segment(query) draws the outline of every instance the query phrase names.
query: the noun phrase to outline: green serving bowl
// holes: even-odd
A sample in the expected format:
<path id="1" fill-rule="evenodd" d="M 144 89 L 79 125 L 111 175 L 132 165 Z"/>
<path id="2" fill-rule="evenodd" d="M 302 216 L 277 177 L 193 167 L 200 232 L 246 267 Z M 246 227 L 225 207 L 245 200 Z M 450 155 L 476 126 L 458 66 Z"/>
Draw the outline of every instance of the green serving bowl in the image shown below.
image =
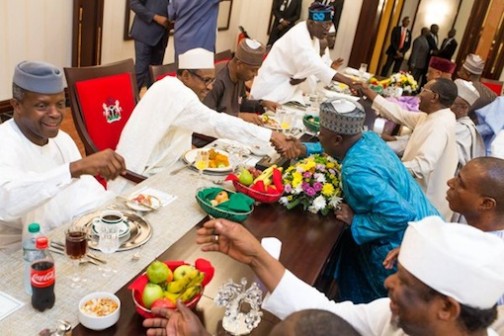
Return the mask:
<path id="1" fill-rule="evenodd" d="M 209 215 L 218 218 L 222 218 L 237 222 L 242 222 L 252 213 L 253 209 L 253 205 L 251 205 L 249 210 L 245 212 L 234 212 L 226 209 L 222 209 L 218 207 L 211 204 L 210 200 L 206 199 L 202 196 L 205 189 L 199 189 L 196 194 L 196 199 L 201 208 Z M 221 189 L 227 192 L 230 196 L 236 192 L 225 189 Z"/>
<path id="2" fill-rule="evenodd" d="M 318 116 L 309 115 L 305 115 L 303 118 L 303 123 L 307 129 L 313 132 L 319 132 L 320 128 L 320 120 Z"/>

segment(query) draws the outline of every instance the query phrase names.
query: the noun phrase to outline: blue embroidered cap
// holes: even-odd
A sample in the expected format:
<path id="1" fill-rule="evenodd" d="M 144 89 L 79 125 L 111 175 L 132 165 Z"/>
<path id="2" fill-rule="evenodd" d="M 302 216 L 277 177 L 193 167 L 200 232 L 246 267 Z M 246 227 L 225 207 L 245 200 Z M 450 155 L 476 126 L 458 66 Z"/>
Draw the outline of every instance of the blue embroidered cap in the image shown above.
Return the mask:
<path id="1" fill-rule="evenodd" d="M 64 91 L 64 84 L 62 71 L 53 65 L 48 63 L 36 61 L 23 61 L 16 66 L 13 78 L 13 83 L 28 91 L 44 94 L 56 94 Z"/>
<path id="2" fill-rule="evenodd" d="M 316 1 L 311 4 L 309 8 L 308 19 L 314 21 L 319 22 L 328 21 L 332 21 L 333 11 L 333 7 L 325 5 L 322 4 Z"/>
<path id="3" fill-rule="evenodd" d="M 365 118 L 365 113 L 363 108 L 359 103 L 343 98 L 342 99 L 338 98 L 324 102 L 320 105 L 320 126 L 340 135 L 354 135 L 362 132 Z"/>

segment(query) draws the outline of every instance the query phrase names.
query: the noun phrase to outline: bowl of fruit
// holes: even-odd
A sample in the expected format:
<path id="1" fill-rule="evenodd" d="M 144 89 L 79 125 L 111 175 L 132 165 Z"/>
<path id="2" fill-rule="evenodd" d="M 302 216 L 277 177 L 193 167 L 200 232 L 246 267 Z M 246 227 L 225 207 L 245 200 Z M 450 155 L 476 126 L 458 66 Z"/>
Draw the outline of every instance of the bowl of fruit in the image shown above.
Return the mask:
<path id="1" fill-rule="evenodd" d="M 238 175 L 231 174 L 225 179 L 232 181 L 236 191 L 244 194 L 261 203 L 274 203 L 279 200 L 283 193 L 282 171 L 282 167 L 277 167 L 276 165 L 272 165 L 263 171 L 262 172 L 254 168 L 243 169 Z"/>
<path id="2" fill-rule="evenodd" d="M 319 132 L 320 128 L 320 120 L 318 116 L 309 115 L 305 115 L 303 118 L 303 123 L 307 129 L 313 132 Z"/>
<path id="3" fill-rule="evenodd" d="M 216 218 L 223 218 L 238 222 L 242 222 L 252 213 L 254 200 L 245 195 L 236 193 L 219 187 L 200 188 L 196 194 L 196 199 L 201 208 L 208 214 Z"/>
<path id="4" fill-rule="evenodd" d="M 205 287 L 211 280 L 214 274 L 214 269 L 212 265 L 209 261 L 200 258 L 195 261 L 194 266 L 182 261 L 160 261 L 156 260 L 149 265 L 145 273 L 136 278 L 128 287 L 132 292 L 132 297 L 136 310 L 142 317 L 149 318 L 154 317 L 150 308 L 161 307 L 175 309 L 177 300 L 181 300 L 188 308 L 195 308 L 201 297 Z"/>

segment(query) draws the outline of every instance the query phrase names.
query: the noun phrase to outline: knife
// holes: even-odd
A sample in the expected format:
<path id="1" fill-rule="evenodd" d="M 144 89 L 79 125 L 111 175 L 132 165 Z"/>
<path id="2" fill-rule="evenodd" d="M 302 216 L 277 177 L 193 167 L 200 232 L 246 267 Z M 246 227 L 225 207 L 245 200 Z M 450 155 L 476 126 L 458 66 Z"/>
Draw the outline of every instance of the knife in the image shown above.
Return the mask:
<path id="1" fill-rule="evenodd" d="M 65 248 L 65 246 L 63 243 L 56 241 L 52 241 L 50 244 L 51 248 L 52 246 L 53 248 L 61 251 L 64 252 Z M 106 264 L 107 262 L 107 261 L 92 254 L 88 252 L 86 255 L 89 258 L 101 263 Z"/>

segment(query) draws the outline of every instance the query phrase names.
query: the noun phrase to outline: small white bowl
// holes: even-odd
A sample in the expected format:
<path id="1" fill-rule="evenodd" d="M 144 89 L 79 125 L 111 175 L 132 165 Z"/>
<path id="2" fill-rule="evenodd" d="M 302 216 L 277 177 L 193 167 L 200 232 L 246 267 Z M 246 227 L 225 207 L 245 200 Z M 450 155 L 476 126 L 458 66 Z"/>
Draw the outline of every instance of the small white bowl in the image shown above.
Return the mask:
<path id="1" fill-rule="evenodd" d="M 102 330 L 110 327 L 115 324 L 118 320 L 120 316 L 120 309 L 121 304 L 119 298 L 115 295 L 111 293 L 107 292 L 94 292 L 87 295 L 80 300 L 78 308 L 79 308 L 79 320 L 81 324 L 90 329 L 95 330 Z M 117 303 L 117 308 L 112 312 L 107 315 L 101 316 L 93 315 L 83 310 L 85 303 L 91 300 L 101 298 L 107 298 L 112 300 Z"/>

